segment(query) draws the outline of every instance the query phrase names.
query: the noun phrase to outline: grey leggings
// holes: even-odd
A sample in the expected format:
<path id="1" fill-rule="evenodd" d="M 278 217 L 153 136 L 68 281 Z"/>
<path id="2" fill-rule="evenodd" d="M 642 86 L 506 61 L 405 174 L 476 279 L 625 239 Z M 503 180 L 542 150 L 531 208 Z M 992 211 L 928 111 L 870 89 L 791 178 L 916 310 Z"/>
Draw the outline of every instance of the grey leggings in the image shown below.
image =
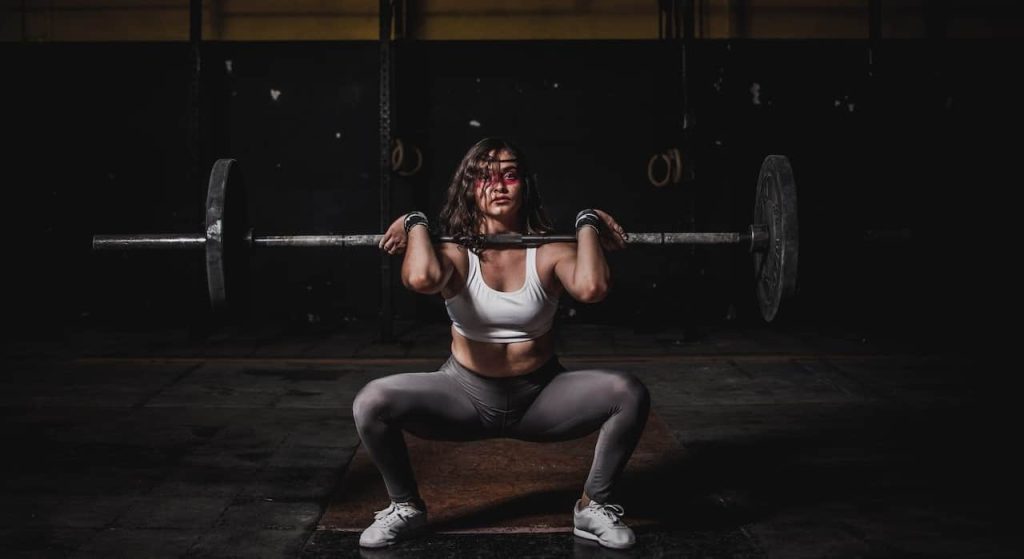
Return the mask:
<path id="1" fill-rule="evenodd" d="M 376 379 L 366 384 L 354 399 L 353 414 L 358 433 L 369 455 L 381 472 L 390 497 L 394 502 L 404 502 L 420 498 L 402 430 L 424 439 L 462 441 L 502 437 L 538 442 L 553 442 L 579 438 L 600 429 L 593 461 L 584 489 L 592 501 L 607 503 L 614 485 L 639 441 L 648 416 L 650 399 L 647 389 L 633 374 L 603 369 L 592 369 L 567 372 L 554 357 L 538 369 L 525 375 L 506 378 L 485 377 L 466 368 L 452 357 L 436 372 L 397 374 Z"/>

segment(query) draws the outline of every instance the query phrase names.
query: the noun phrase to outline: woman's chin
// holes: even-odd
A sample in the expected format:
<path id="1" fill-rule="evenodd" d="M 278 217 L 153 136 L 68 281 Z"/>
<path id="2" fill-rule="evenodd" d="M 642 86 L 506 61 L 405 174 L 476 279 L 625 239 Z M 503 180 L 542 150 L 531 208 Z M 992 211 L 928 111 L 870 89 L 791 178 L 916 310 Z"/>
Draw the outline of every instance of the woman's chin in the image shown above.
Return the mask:
<path id="1" fill-rule="evenodd" d="M 485 214 L 491 217 L 505 217 L 519 213 L 518 210 L 513 204 L 491 204 L 487 209 Z"/>

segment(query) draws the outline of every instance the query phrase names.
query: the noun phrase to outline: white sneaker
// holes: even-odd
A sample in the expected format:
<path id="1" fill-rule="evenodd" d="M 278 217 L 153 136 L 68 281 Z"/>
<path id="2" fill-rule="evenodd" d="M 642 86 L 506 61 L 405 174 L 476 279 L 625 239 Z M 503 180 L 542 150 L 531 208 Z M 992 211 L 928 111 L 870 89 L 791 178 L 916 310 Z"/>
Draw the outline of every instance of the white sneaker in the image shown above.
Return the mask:
<path id="1" fill-rule="evenodd" d="M 606 504 L 601 504 L 592 500 L 586 507 L 580 509 L 580 499 L 574 508 L 574 534 L 586 539 L 596 541 L 603 546 L 616 549 L 624 549 L 635 545 L 635 536 L 632 530 L 621 521 L 620 517 L 624 515 L 624 510 L 620 505 Z"/>
<path id="2" fill-rule="evenodd" d="M 363 547 L 374 548 L 385 547 L 419 532 L 427 523 L 427 511 L 419 509 L 409 503 L 398 503 L 392 502 L 389 507 L 380 511 L 375 511 L 375 522 L 360 534 L 359 545 Z"/>

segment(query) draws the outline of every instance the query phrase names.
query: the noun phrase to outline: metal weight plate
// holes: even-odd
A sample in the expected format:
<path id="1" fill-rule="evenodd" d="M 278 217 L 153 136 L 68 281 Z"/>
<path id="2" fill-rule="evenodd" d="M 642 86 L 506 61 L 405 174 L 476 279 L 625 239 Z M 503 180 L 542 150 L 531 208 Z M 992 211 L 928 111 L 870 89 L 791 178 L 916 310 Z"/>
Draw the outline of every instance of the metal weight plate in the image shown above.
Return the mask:
<path id="1" fill-rule="evenodd" d="M 235 296 L 244 286 L 243 282 L 248 275 L 248 231 L 245 194 L 238 165 L 234 159 L 220 159 L 214 163 L 210 176 L 207 194 L 205 218 L 205 232 L 206 270 L 209 299 L 213 310 L 224 310 L 227 306 L 229 290 Z"/>
<path id="2" fill-rule="evenodd" d="M 754 225 L 766 225 L 769 236 L 769 244 L 765 250 L 754 250 L 753 257 L 757 297 L 763 319 L 770 322 L 776 317 L 782 300 L 795 294 L 797 281 L 798 249 L 797 194 L 791 166 L 786 156 L 770 155 L 765 158 L 759 173 L 754 210 Z"/>

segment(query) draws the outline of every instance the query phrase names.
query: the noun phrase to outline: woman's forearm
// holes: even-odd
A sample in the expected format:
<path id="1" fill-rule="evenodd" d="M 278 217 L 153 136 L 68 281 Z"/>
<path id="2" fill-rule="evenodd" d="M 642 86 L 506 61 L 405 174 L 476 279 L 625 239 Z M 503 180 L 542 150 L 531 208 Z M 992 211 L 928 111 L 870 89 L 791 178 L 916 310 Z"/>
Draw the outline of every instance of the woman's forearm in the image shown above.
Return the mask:
<path id="1" fill-rule="evenodd" d="M 443 269 L 436 250 L 431 241 L 427 227 L 423 226 L 413 226 L 408 233 L 408 244 L 403 261 L 401 274 L 403 283 L 410 290 L 421 293 L 435 293 L 441 290 L 444 278 Z"/>
<path id="2" fill-rule="evenodd" d="M 592 227 L 582 227 L 577 234 L 577 251 L 573 282 L 577 292 L 575 298 L 587 302 L 594 302 L 602 300 L 607 294 L 610 283 L 610 271 L 602 248 L 597 230 Z"/>

